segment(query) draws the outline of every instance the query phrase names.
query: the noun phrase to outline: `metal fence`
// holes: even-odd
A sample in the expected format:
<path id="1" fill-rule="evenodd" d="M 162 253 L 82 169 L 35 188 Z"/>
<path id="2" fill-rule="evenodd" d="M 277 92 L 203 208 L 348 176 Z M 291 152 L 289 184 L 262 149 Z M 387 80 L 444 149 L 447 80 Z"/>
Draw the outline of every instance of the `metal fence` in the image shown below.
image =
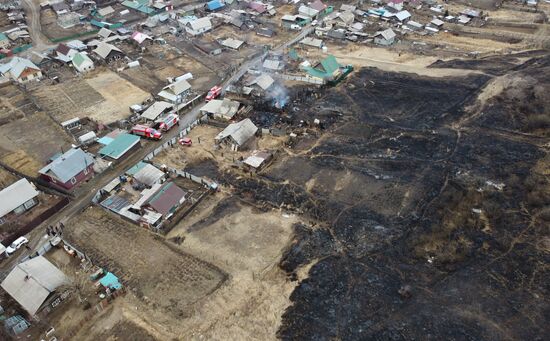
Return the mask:
<path id="1" fill-rule="evenodd" d="M 305 82 L 313 84 L 322 85 L 324 84 L 324 81 L 320 79 L 311 77 L 304 76 L 300 76 L 284 74 L 273 74 L 277 77 L 279 77 L 286 80 L 292 80 Z"/>
<path id="2" fill-rule="evenodd" d="M 18 238 L 26 234 L 31 231 L 37 226 L 57 212 L 59 211 L 69 203 L 69 198 L 65 197 L 53 206 L 49 208 L 32 220 L 27 224 L 18 230 L 14 233 L 5 238 L 2 242 L 3 244 L 8 245 L 10 244 Z"/>

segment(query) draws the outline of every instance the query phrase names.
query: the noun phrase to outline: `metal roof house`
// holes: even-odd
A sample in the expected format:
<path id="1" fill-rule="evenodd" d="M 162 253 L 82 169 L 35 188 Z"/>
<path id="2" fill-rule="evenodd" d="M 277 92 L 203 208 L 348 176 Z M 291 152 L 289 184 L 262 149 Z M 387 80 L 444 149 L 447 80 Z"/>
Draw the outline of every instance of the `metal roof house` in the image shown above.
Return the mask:
<path id="1" fill-rule="evenodd" d="M 77 186 L 81 183 L 89 179 L 93 176 L 94 172 L 93 168 L 94 160 L 92 156 L 78 148 L 74 149 L 71 149 L 56 158 L 49 164 L 40 170 L 39 171 L 40 177 L 54 187 L 60 188 L 66 190 L 70 190 Z"/>
<path id="2" fill-rule="evenodd" d="M 78 72 L 82 73 L 87 72 L 94 69 L 94 64 L 92 60 L 88 57 L 86 53 L 78 52 L 72 57 L 72 61 L 73 65 Z"/>
<path id="3" fill-rule="evenodd" d="M 191 85 L 185 79 L 181 79 L 165 87 L 164 87 L 162 91 L 158 93 L 158 96 L 164 99 L 169 102 L 174 104 L 181 103 L 183 99 L 188 93 L 191 89 Z"/>
<path id="4" fill-rule="evenodd" d="M 211 100 L 204 105 L 200 110 L 201 111 L 211 115 L 215 118 L 220 118 L 228 120 L 232 119 L 234 115 L 238 112 L 240 104 L 239 102 L 230 100 L 231 99 L 224 98 L 222 101 L 217 99 Z"/>
<path id="5" fill-rule="evenodd" d="M 113 45 L 108 43 L 103 42 L 99 42 L 96 48 L 96 49 L 92 51 L 102 59 L 108 62 L 118 59 L 120 59 L 124 54 L 122 51 Z"/>
<path id="6" fill-rule="evenodd" d="M 168 218 L 174 214 L 177 209 L 185 200 L 186 192 L 179 187 L 173 182 L 168 182 L 160 186 L 160 187 L 147 201 L 143 206 L 156 212 L 162 215 L 164 219 Z"/>
<path id="7" fill-rule="evenodd" d="M 118 160 L 130 151 L 140 146 L 140 137 L 138 136 L 126 133 L 123 133 L 118 135 L 108 144 L 99 150 L 99 154 L 103 156 L 114 160 Z"/>
<path id="8" fill-rule="evenodd" d="M 337 61 L 335 57 L 330 55 L 324 59 L 315 67 L 306 67 L 305 69 L 308 74 L 313 77 L 322 79 L 323 80 L 331 80 L 335 78 L 339 75 L 341 66 Z"/>
<path id="9" fill-rule="evenodd" d="M 188 34 L 192 36 L 196 36 L 204 33 L 212 29 L 212 24 L 209 17 L 203 17 L 201 18 L 187 22 L 185 25 L 185 30 Z"/>
<path id="10" fill-rule="evenodd" d="M 21 214 L 37 205 L 38 201 L 37 198 L 39 193 L 33 185 L 26 179 L 21 179 L 0 191 L 0 222 L 5 217 L 12 213 L 17 215 Z"/>
<path id="11" fill-rule="evenodd" d="M 246 146 L 253 136 L 257 133 L 258 129 L 250 119 L 247 118 L 239 122 L 230 124 L 221 132 L 215 137 L 216 144 L 225 144 L 230 146 L 232 150 L 238 150 Z"/>
<path id="12" fill-rule="evenodd" d="M 30 60 L 18 57 L 13 57 L 10 62 L 0 65 L 0 74 L 4 76 L 12 79 L 20 83 L 25 83 L 34 80 L 38 80 L 42 77 L 42 73 L 39 67 L 34 64 Z"/>
<path id="13" fill-rule="evenodd" d="M 173 104 L 163 101 L 156 101 L 141 114 L 141 118 L 143 118 L 150 121 L 154 121 L 162 114 L 168 111 L 173 107 Z"/>
<path id="14" fill-rule="evenodd" d="M 387 29 L 376 33 L 374 37 L 374 42 L 379 45 L 382 45 L 387 46 L 393 44 L 395 41 L 396 33 L 390 28 Z"/>
<path id="15" fill-rule="evenodd" d="M 207 7 L 209 11 L 216 11 L 222 9 L 224 6 L 225 8 L 225 3 L 219 0 L 212 0 L 208 2 L 207 3 Z"/>
<path id="16" fill-rule="evenodd" d="M 63 272 L 42 256 L 38 256 L 16 265 L 1 284 L 1 287 L 25 309 L 31 316 L 35 316 L 43 310 L 50 303 L 60 296 L 62 287 L 71 283 Z"/>

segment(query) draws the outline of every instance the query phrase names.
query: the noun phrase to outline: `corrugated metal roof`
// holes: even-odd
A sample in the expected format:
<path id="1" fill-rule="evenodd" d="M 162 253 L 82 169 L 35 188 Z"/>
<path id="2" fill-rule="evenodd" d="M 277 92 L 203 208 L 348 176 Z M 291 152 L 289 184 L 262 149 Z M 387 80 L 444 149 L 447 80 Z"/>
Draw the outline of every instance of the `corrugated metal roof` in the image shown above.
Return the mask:
<path id="1" fill-rule="evenodd" d="M 158 101 L 154 103 L 140 116 L 143 118 L 154 121 L 155 120 L 167 109 L 172 108 L 173 105 L 167 102 L 163 101 Z"/>
<path id="2" fill-rule="evenodd" d="M 21 179 L 0 191 L 0 217 L 4 216 L 23 204 L 39 195 L 39 193 L 31 183 L 26 179 Z"/>
<path id="3" fill-rule="evenodd" d="M 93 52 L 94 52 L 104 59 L 112 52 L 110 51 L 117 51 L 121 53 L 122 53 L 122 51 L 116 47 L 114 45 L 103 42 L 99 42 L 98 46 L 97 47 Z"/>
<path id="4" fill-rule="evenodd" d="M 212 26 L 210 19 L 211 18 L 205 17 L 204 17 L 188 22 L 192 29 L 196 31 L 201 30 L 208 28 L 211 28 Z"/>
<path id="5" fill-rule="evenodd" d="M 118 212 L 124 208 L 131 205 L 127 199 L 126 199 L 117 195 L 114 195 L 110 197 L 101 202 L 101 206 L 102 206 L 114 212 Z"/>
<path id="6" fill-rule="evenodd" d="M 92 156 L 78 148 L 74 149 L 71 149 L 60 156 L 38 172 L 41 174 L 52 176 L 65 183 L 81 172 L 89 166 L 94 164 L 94 160 Z"/>
<path id="7" fill-rule="evenodd" d="M 244 145 L 251 137 L 255 135 L 258 129 L 250 119 L 247 118 L 239 122 L 230 124 L 221 132 L 217 135 L 215 139 L 220 141 L 230 136 L 236 143 L 240 146 Z"/>
<path id="8" fill-rule="evenodd" d="M 199 110 L 212 114 L 215 116 L 220 116 L 226 119 L 231 119 L 237 112 L 239 108 L 240 104 L 238 101 L 233 101 L 229 99 L 225 98 L 223 100 L 219 100 L 215 99 L 208 102 Z"/>
<path id="9" fill-rule="evenodd" d="M 244 41 L 239 40 L 231 38 L 228 38 L 222 41 L 221 40 L 221 45 L 227 47 L 234 49 L 239 49 L 244 43 Z"/>
<path id="10" fill-rule="evenodd" d="M 147 204 L 154 209 L 159 213 L 165 215 L 171 212 L 173 208 L 179 206 L 185 199 L 185 192 L 175 184 L 173 182 L 169 182 L 164 184 L 154 196 L 153 195 Z"/>
<path id="11" fill-rule="evenodd" d="M 274 79 L 270 76 L 267 74 L 263 74 L 261 75 L 255 79 L 254 83 L 261 87 L 264 90 L 266 90 L 274 83 Z"/>
<path id="12" fill-rule="evenodd" d="M 68 278 L 56 267 L 43 256 L 38 256 L 17 265 L 8 275 L 0 286 L 11 296 L 31 315 L 35 315 L 49 295 L 61 286 L 69 283 Z"/>
<path id="13" fill-rule="evenodd" d="M 125 172 L 127 175 L 132 176 L 136 174 L 136 173 L 147 165 L 147 163 L 143 161 L 141 161 L 129 169 Z"/>
<path id="14" fill-rule="evenodd" d="M 99 154 L 101 155 L 110 157 L 114 159 L 118 159 L 122 156 L 129 150 L 137 144 L 138 144 L 140 140 L 139 136 L 124 133 L 117 136 L 112 142 L 100 149 Z"/>
<path id="15" fill-rule="evenodd" d="M 152 186 L 153 184 L 158 183 L 165 177 L 165 173 L 154 166 L 150 164 L 146 163 L 144 167 L 143 167 L 137 172 L 133 176 L 137 181 L 143 184 L 148 186 Z"/>

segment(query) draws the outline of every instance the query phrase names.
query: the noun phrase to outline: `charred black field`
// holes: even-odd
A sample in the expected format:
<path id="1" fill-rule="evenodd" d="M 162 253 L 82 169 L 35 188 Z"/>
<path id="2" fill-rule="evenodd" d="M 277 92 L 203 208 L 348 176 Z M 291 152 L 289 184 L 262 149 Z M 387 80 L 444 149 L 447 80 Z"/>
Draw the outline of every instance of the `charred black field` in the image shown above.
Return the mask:
<path id="1" fill-rule="evenodd" d="M 512 56 L 489 61 L 477 60 L 458 63 L 470 69 L 490 70 L 457 78 L 438 78 L 368 69 L 357 70 L 339 86 L 316 91 L 296 89 L 281 119 L 275 120 L 263 114 L 260 119 L 299 132 L 296 140 L 268 170 L 255 178 L 225 178 L 240 196 L 250 201 L 296 211 L 310 218 L 311 224 L 295 226 L 296 237 L 279 264 L 291 279 L 301 281 L 291 297 L 292 304 L 285 313 L 278 337 L 288 340 L 543 340 L 548 335 L 550 235 L 548 132 L 550 127 L 549 56 L 541 53 L 533 56 Z M 312 263 L 305 280 L 298 277 L 298 269 Z M 323 122 L 322 129 L 307 124 L 317 118 Z"/>

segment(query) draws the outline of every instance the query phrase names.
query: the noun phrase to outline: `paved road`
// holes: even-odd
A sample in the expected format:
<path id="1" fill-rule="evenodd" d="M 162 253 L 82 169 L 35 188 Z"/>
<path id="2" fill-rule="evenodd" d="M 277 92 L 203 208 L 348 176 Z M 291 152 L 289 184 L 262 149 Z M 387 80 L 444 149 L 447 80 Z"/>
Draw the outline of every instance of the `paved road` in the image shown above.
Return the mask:
<path id="1" fill-rule="evenodd" d="M 13 256 L 3 262 L 1 266 L 5 271 L 0 271 L 0 280 L 7 274 L 7 270 L 11 269 L 16 264 L 23 258 L 39 249 L 46 241 L 43 237 L 46 233 L 46 227 L 63 222 L 67 228 L 71 228 L 65 223 L 91 204 L 92 199 L 99 189 L 103 187 L 161 145 L 165 141 L 170 140 L 197 120 L 200 114 L 201 103 L 186 113 L 180 116 L 180 124 L 178 129 L 173 129 L 164 134 L 163 141 L 155 142 L 149 141 L 140 149 L 136 152 L 120 162 L 117 162 L 112 168 L 97 175 L 88 182 L 77 189 L 78 196 L 62 209 L 58 212 L 42 223 L 29 234 L 29 246 L 30 250 L 23 248 Z M 232 76 L 222 82 L 221 86 L 225 88 L 231 83 L 238 79 L 251 68 L 258 66 L 265 54 L 263 54 L 243 64 L 234 72 Z M 287 42 L 280 45 L 274 51 L 279 52 L 302 39 L 311 31 L 311 27 L 306 27 L 292 39 Z M 25 2 L 32 0 L 23 0 Z"/>

